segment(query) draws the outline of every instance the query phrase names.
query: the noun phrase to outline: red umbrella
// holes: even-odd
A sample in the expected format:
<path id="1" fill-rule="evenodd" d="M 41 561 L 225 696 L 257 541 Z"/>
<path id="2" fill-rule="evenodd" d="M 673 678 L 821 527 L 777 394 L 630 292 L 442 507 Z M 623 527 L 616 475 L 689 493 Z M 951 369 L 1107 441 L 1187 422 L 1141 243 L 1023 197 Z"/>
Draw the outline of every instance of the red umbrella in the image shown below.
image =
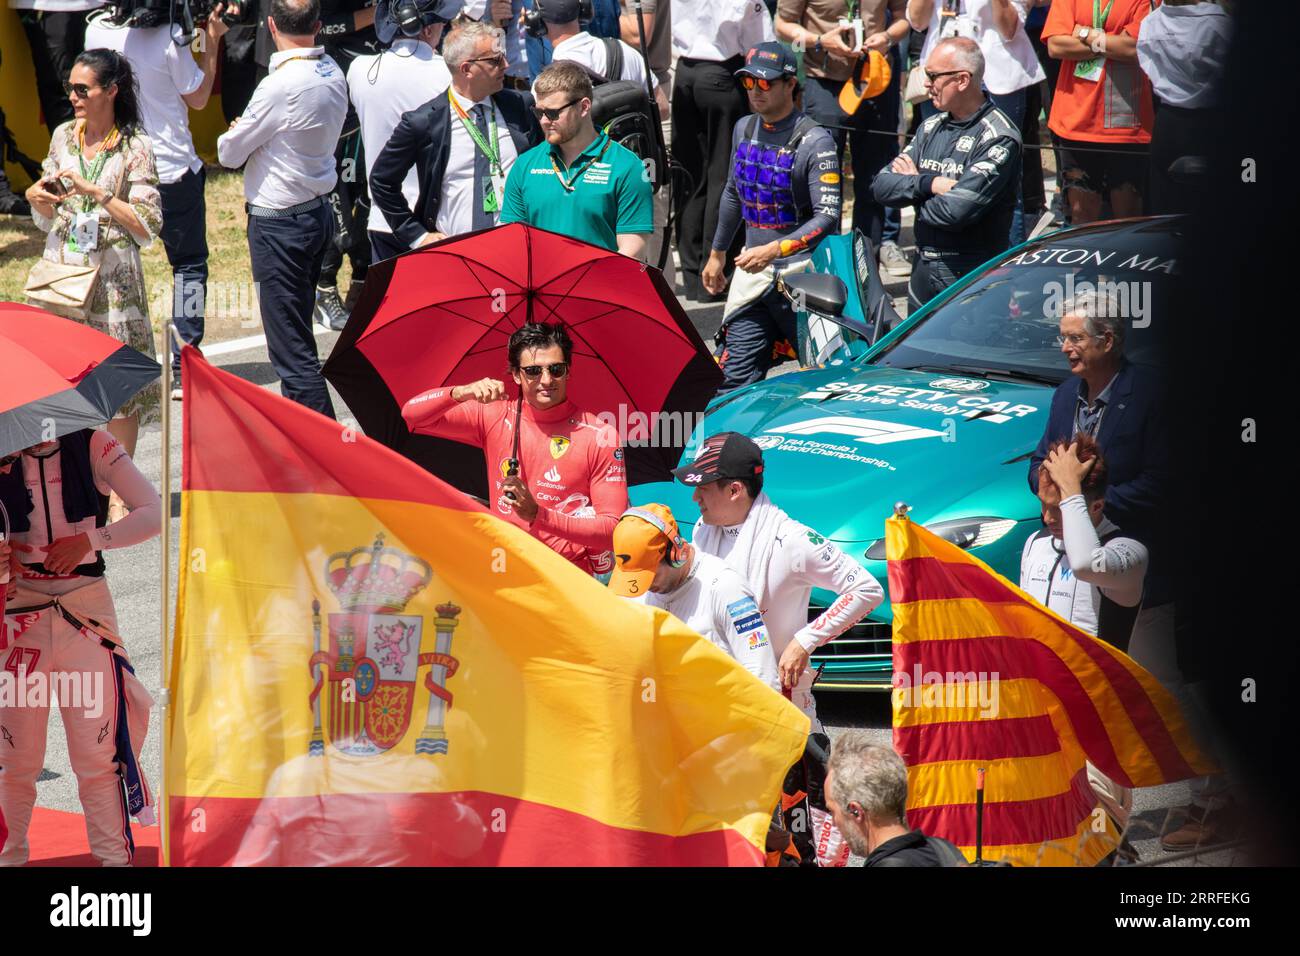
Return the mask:
<path id="1" fill-rule="evenodd" d="M 133 348 L 87 326 L 24 304 L 0 302 L 0 456 L 88 427 L 103 425 L 124 403 L 161 373 L 159 364 Z"/>
<path id="2" fill-rule="evenodd" d="M 630 483 L 669 479 L 693 424 L 722 381 L 718 366 L 658 270 L 612 251 L 522 224 L 513 224 L 444 241 L 372 266 L 350 320 L 323 369 L 366 432 L 470 494 L 485 495 L 485 472 L 481 451 L 430 436 L 411 435 L 401 417 L 401 407 L 413 396 L 435 386 L 464 384 L 488 376 L 504 380 L 513 389 L 507 370 L 507 340 L 525 321 L 562 321 L 575 344 L 569 397 L 582 409 L 629 425 L 627 457 Z M 671 412 L 656 434 L 672 440 L 638 443 L 638 424 L 651 424 L 645 416 Z"/>

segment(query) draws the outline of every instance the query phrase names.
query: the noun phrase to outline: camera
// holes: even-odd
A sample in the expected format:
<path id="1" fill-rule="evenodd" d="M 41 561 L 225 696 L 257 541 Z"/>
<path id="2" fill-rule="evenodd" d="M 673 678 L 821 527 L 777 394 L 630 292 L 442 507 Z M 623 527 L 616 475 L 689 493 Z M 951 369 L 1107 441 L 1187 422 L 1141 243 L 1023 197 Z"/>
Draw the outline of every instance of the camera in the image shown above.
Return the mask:
<path id="1" fill-rule="evenodd" d="M 115 26 L 124 27 L 149 28 L 173 24 L 181 26 L 182 35 L 177 41 L 184 44 L 191 43 L 200 29 L 205 26 L 213 10 L 221 0 L 120 0 L 108 5 L 107 21 Z M 254 0 L 230 0 L 239 7 L 238 13 L 223 12 L 221 20 L 230 26 L 252 21 Z"/>

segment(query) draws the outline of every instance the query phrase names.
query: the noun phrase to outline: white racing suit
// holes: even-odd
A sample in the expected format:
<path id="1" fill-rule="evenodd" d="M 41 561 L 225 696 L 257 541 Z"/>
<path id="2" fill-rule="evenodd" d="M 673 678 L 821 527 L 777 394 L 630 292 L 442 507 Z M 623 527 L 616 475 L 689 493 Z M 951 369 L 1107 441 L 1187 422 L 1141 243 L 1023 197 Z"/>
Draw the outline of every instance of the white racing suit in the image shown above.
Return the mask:
<path id="1" fill-rule="evenodd" d="M 696 526 L 693 543 L 702 552 L 719 555 L 744 576 L 758 597 L 761 612 L 769 632 L 777 662 L 792 640 L 809 652 L 848 630 L 883 601 L 883 588 L 870 572 L 832 542 L 791 518 L 760 492 L 743 524 L 724 528 L 701 523 Z M 800 840 L 798 818 L 789 822 L 802 856 L 811 847 L 820 866 L 846 866 L 850 851 L 825 808 L 820 789 L 825 770 L 806 759 L 791 772 L 809 798 L 806 830 L 811 829 L 811 843 Z M 810 718 L 812 734 L 823 734 L 812 690 L 814 674 L 810 667 L 787 693 L 794 704 Z M 827 610 L 813 621 L 808 621 L 809 600 L 814 586 L 838 595 Z"/>
<path id="2" fill-rule="evenodd" d="M 0 865 L 21 865 L 29 859 L 28 830 L 36 797 L 36 780 L 43 766 L 51 702 L 57 696 L 93 855 L 105 866 L 129 865 L 134 853 L 129 817 L 153 824 L 153 797 L 138 761 L 147 730 L 152 699 L 135 675 L 117 632 L 116 614 L 106 578 L 92 572 L 100 549 L 136 544 L 158 533 L 161 509 L 157 493 L 113 438 L 103 431 L 92 433 L 90 460 L 98 493 L 117 492 L 132 513 L 107 527 L 94 517 L 70 525 L 64 514 L 60 452 L 56 446 L 42 446 L 43 457 L 23 455 L 23 471 L 33 504 L 29 530 L 12 534 L 13 541 L 38 550 L 18 553 L 28 568 L 10 587 L 0 637 L 0 678 L 9 685 L 0 697 L 0 807 L 10 831 L 0 856 Z M 76 573 L 57 575 L 43 571 L 40 552 L 49 543 L 80 533 L 88 534 L 92 545 Z"/>

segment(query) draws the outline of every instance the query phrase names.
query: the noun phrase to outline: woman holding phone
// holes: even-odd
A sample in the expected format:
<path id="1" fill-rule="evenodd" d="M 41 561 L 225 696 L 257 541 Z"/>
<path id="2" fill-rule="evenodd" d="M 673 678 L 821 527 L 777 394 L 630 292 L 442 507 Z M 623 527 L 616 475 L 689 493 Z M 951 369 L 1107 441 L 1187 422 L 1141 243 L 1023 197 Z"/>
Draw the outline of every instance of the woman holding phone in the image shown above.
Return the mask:
<path id="1" fill-rule="evenodd" d="M 26 191 L 36 225 L 48 234 L 43 258 L 57 263 L 98 266 L 98 275 L 84 312 L 73 317 L 152 357 L 156 356 L 140 252 L 156 238 L 163 222 L 153 148 L 142 127 L 135 79 L 128 61 L 115 51 L 94 48 L 78 55 L 65 86 L 76 117 L 54 130 L 42 178 Z M 152 384 L 133 397 L 107 426 L 129 454 L 133 454 L 139 427 L 159 420 L 160 387 Z"/>

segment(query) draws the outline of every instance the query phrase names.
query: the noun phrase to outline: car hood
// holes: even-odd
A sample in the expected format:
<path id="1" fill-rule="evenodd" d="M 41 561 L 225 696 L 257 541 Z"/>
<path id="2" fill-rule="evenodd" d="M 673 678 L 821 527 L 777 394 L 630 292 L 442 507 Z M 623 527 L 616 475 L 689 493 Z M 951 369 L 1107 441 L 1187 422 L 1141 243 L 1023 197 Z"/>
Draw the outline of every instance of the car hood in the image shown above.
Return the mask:
<path id="1" fill-rule="evenodd" d="M 930 522 L 947 518 L 986 516 L 1025 520 L 1037 515 L 1037 502 L 1026 487 L 1027 461 L 1044 430 L 1053 389 L 1048 385 L 845 363 L 820 369 L 782 375 L 737 392 L 712 406 L 681 459 L 691 461 L 700 440 L 721 431 L 737 431 L 752 437 L 765 451 L 764 489 L 788 514 L 842 544 L 874 541 L 883 536 L 883 524 L 897 501 L 907 501 L 914 521 Z M 699 517 L 687 486 L 654 483 L 637 489 L 637 500 L 669 503 L 681 524 L 691 526 Z"/>

